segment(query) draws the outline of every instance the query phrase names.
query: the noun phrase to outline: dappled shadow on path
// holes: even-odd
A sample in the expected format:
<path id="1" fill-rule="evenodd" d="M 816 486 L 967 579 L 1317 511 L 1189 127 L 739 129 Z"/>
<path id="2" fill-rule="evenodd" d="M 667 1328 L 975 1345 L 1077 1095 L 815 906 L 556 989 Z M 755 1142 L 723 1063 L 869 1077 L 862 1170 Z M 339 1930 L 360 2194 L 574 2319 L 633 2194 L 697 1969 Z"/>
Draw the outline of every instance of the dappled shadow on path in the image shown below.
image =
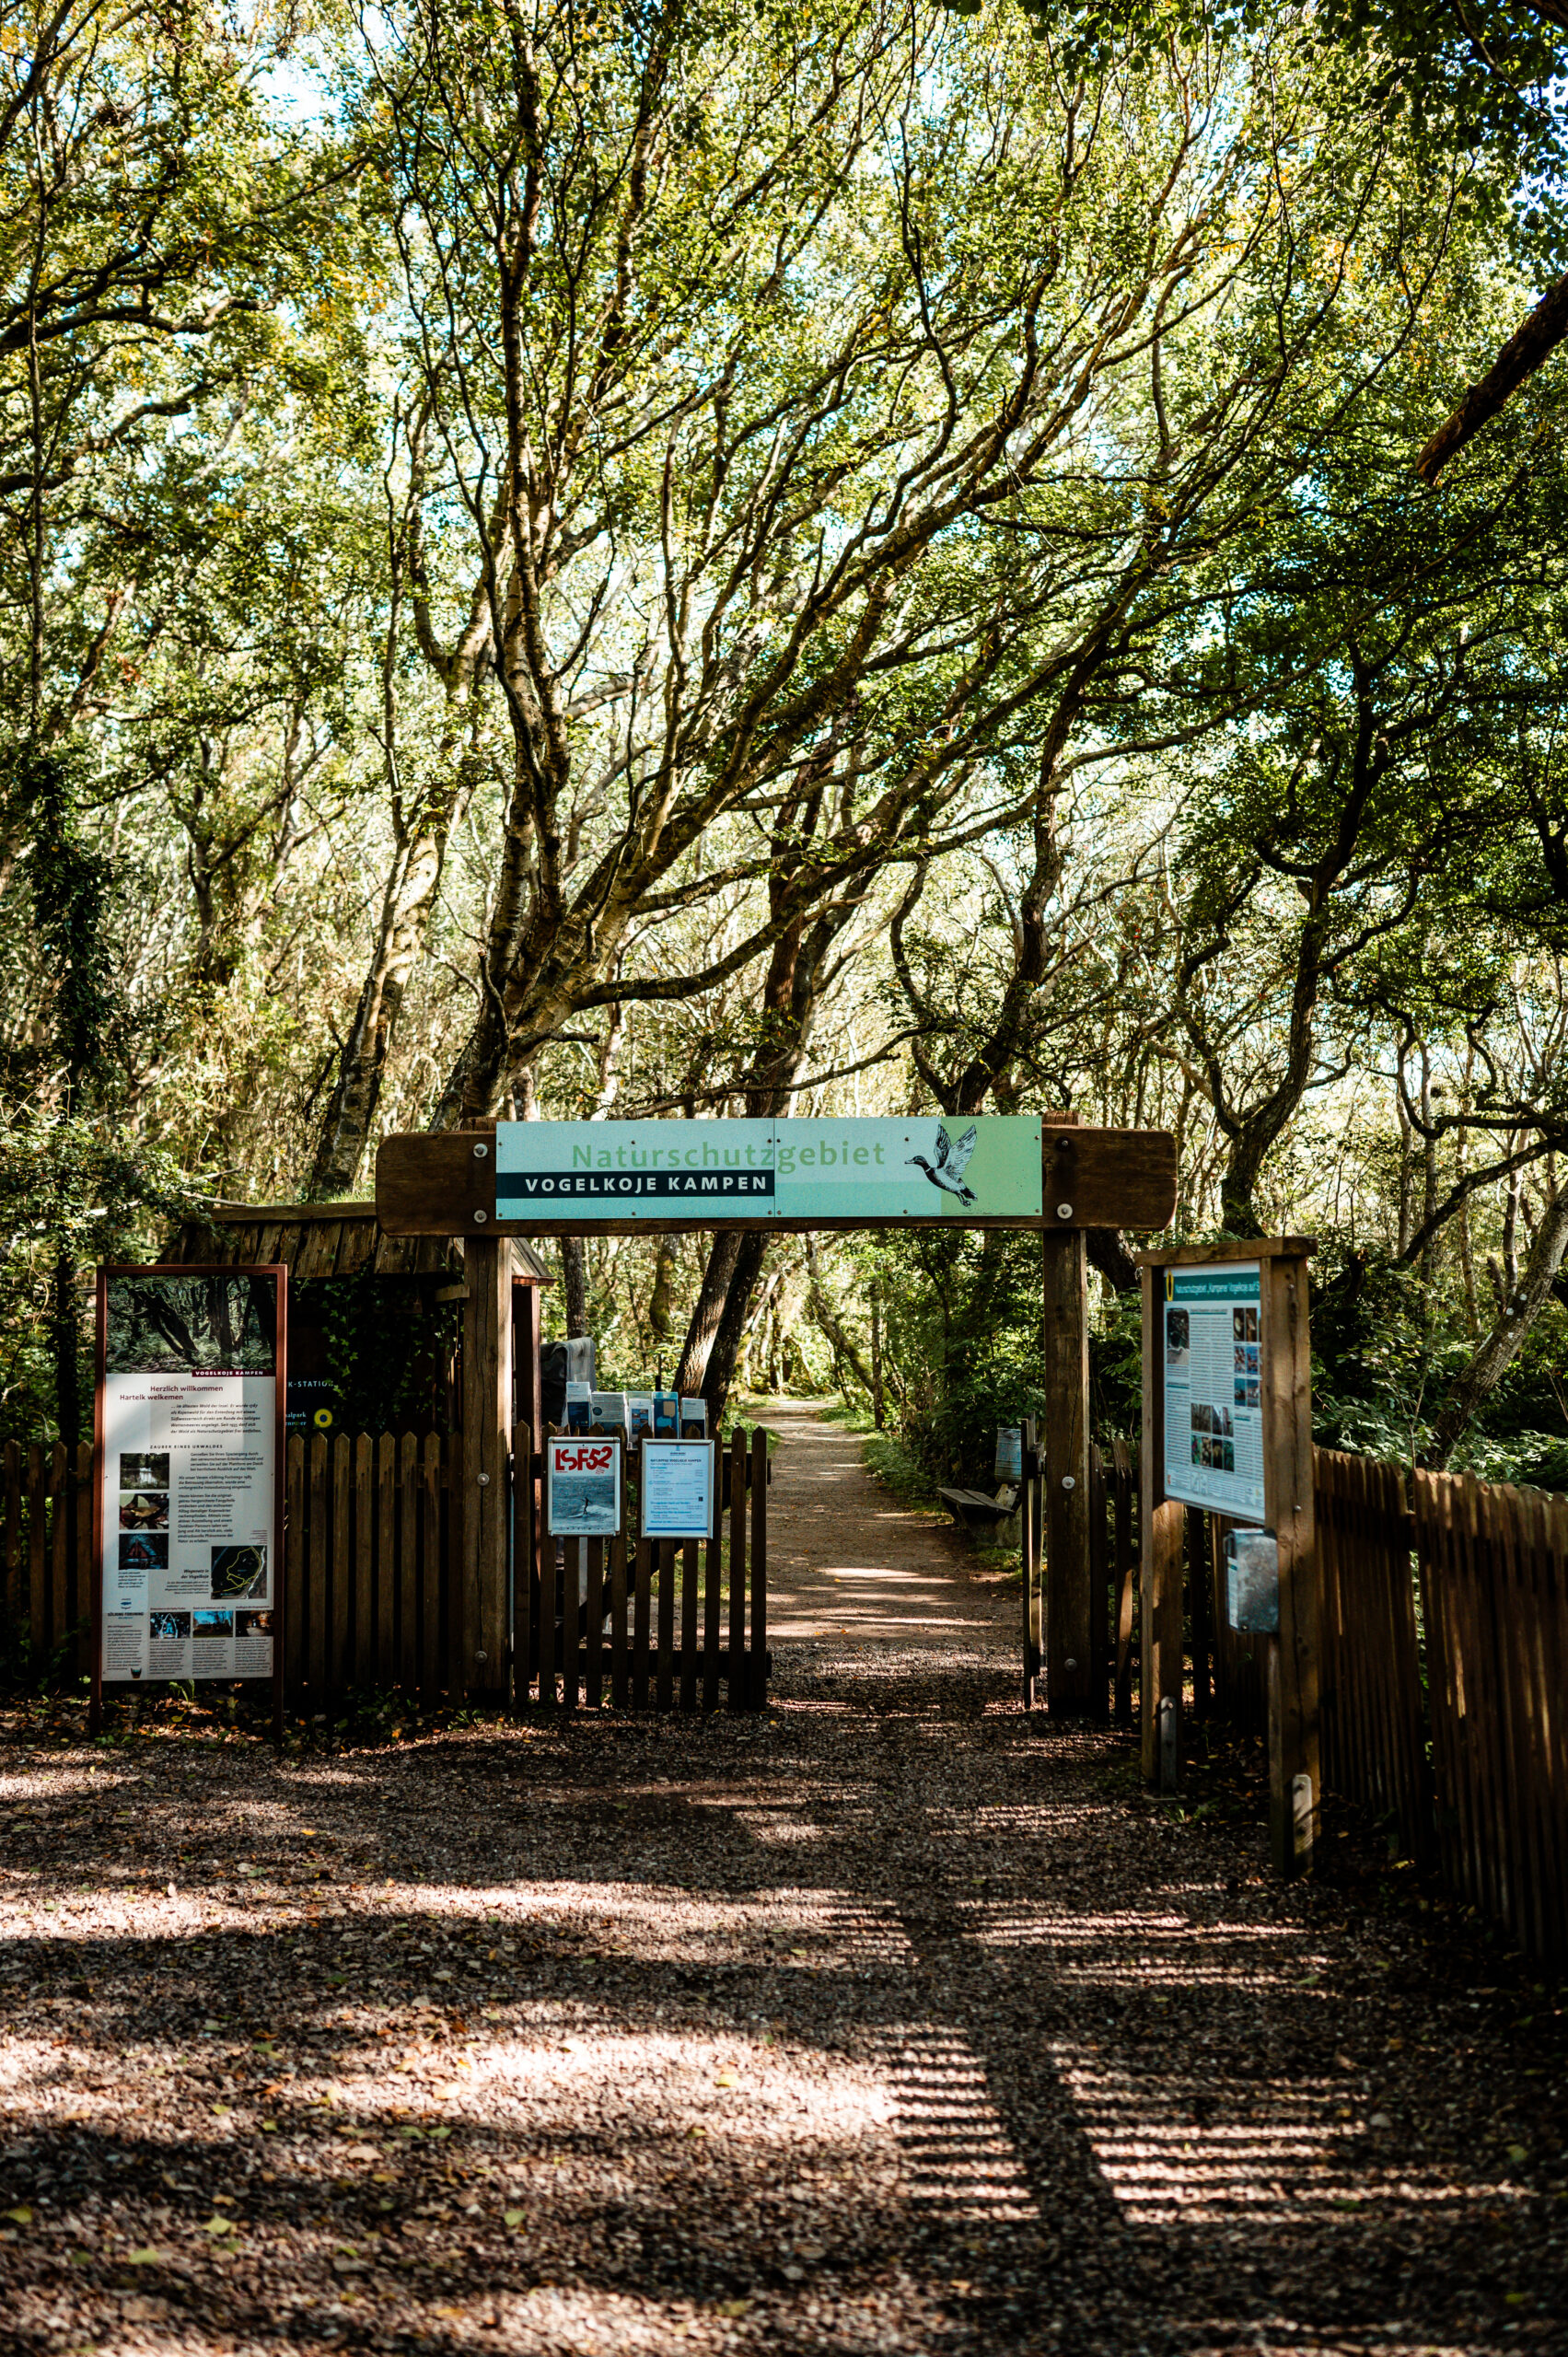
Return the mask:
<path id="1" fill-rule="evenodd" d="M 1255 1837 L 1177 1826 L 1137 1793 L 1116 1739 L 1055 1731 L 1015 1709 L 1005 1660 L 819 1652 L 781 1660 L 781 1693 L 766 1720 L 691 1724 L 621 1717 L 455 1735 L 413 1747 L 277 1768 L 263 1751 L 154 1743 L 0 1761 L 0 1805 L 12 1812 L 1 1892 L 0 2153 L 7 2332 L 18 2351 L 372 2349 L 979 2351 L 1464 2351 L 1548 2345 L 1560 2329 L 1561 2252 L 1542 2221 L 1543 2152 L 1524 2165 L 1504 2101 L 1515 2068 L 1432 1983 L 1409 1921 L 1357 1922 L 1331 1897 L 1269 1888 Z M 1434 2042 L 1466 2054 L 1434 2126 Z"/>

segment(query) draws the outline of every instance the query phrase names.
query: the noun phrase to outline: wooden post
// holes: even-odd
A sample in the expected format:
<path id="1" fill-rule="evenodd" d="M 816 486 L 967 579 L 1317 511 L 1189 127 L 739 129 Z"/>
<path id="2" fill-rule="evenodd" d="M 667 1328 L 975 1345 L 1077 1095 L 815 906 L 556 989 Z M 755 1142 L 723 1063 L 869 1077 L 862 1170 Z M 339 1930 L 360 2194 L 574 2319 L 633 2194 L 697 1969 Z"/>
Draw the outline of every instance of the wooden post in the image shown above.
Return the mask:
<path id="1" fill-rule="evenodd" d="M 1182 1564 L 1186 1508 L 1163 1499 L 1161 1479 L 1163 1457 L 1162 1312 L 1161 1271 L 1146 1265 L 1141 1271 L 1143 1303 L 1143 1427 L 1140 1452 L 1140 1721 L 1142 1770 L 1146 1782 L 1165 1785 L 1179 1755 L 1182 1686 Z"/>
<path id="2" fill-rule="evenodd" d="M 1118 1724 L 1132 1724 L 1131 1697 L 1134 1569 L 1132 1538 L 1132 1483 L 1134 1472 L 1125 1441 L 1119 1437 L 1113 1443 L 1115 1483 L 1114 1515 L 1115 1526 L 1114 1551 L 1116 1576 L 1116 1643 L 1113 1714 Z"/>
<path id="3" fill-rule="evenodd" d="M 464 1238 L 466 1299 L 464 1303 L 460 1483 L 453 1503 L 459 1507 L 459 1577 L 453 1586 L 450 1645 L 452 1683 L 457 1695 L 505 1688 L 508 1497 L 506 1475 L 513 1408 L 513 1247 L 505 1237 L 470 1235 Z"/>
<path id="4" fill-rule="evenodd" d="M 1047 1707 L 1053 1717 L 1082 1715 L 1097 1707 L 1089 1446 L 1087 1270 L 1080 1197 L 1080 1140 L 1076 1113 L 1043 1116 L 1042 1339 L 1045 1394 L 1043 1426 L 1043 1526 L 1039 1535 L 1045 1553 L 1041 1604 Z"/>
<path id="5" fill-rule="evenodd" d="M 1319 1595 L 1315 1522 L 1307 1254 L 1300 1248 L 1280 1251 L 1262 1260 L 1261 1363 L 1265 1478 L 1279 1555 L 1280 1625 L 1278 1638 L 1270 1641 L 1271 1854 L 1276 1873 L 1288 1877 L 1310 1871 L 1320 1805 L 1319 1665 Z"/>
<path id="6" fill-rule="evenodd" d="M 1213 1517 L 1201 1509 L 1188 1508 L 1187 1547 L 1188 1563 L 1188 1604 L 1191 1631 L 1194 1718 L 1209 1718 L 1213 1710 L 1211 1621 Z"/>
<path id="7" fill-rule="evenodd" d="M 1021 1475 L 1020 1516 L 1022 1578 L 1023 1702 L 1026 1712 L 1034 1709 L 1038 1698 L 1037 1688 L 1042 1664 L 1042 1616 L 1041 1571 L 1040 1556 L 1041 1471 L 1035 1421 L 1026 1416 L 1021 1428 Z"/>
<path id="8" fill-rule="evenodd" d="M 1045 1412 L 1043 1421 L 1045 1514 L 1043 1534 L 1046 1557 L 1044 1606 L 1047 1703 L 1051 1716 L 1081 1715 L 1094 1708 L 1092 1573 L 1090 1518 L 1086 1255 L 1082 1229 L 1043 1234 Z"/>
<path id="9" fill-rule="evenodd" d="M 753 1431 L 751 1448 L 751 1610 L 749 1707 L 759 1712 L 767 1706 L 767 1496 L 769 1467 L 766 1430 L 760 1427 Z"/>

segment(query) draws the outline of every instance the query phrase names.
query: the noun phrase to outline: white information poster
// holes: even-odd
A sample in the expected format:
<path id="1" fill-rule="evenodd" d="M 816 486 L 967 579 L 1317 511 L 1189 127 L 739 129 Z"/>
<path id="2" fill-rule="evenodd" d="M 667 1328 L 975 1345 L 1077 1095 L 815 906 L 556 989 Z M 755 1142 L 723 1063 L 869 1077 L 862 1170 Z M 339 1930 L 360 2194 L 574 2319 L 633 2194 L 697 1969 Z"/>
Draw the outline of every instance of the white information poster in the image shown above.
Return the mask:
<path id="1" fill-rule="evenodd" d="M 110 1271 L 103 1273 L 103 1342 L 100 1372 L 101 1670 L 105 1682 L 214 1678 L 272 1678 L 278 1565 L 277 1480 L 279 1278 L 276 1271 Z"/>
<path id="2" fill-rule="evenodd" d="M 547 1531 L 550 1535 L 611 1538 L 620 1533 L 621 1515 L 621 1447 L 619 1439 L 599 1437 L 550 1436 L 545 1445 Z"/>
<path id="3" fill-rule="evenodd" d="M 1253 1524 L 1265 1521 L 1261 1397 L 1260 1263 L 1234 1262 L 1166 1268 L 1163 1312 L 1164 1487 L 1166 1496 Z"/>
<path id="4" fill-rule="evenodd" d="M 714 1445 L 707 1441 L 656 1440 L 645 1443 L 642 1460 L 641 1535 L 652 1538 L 708 1538 L 713 1535 L 715 1486 Z"/>

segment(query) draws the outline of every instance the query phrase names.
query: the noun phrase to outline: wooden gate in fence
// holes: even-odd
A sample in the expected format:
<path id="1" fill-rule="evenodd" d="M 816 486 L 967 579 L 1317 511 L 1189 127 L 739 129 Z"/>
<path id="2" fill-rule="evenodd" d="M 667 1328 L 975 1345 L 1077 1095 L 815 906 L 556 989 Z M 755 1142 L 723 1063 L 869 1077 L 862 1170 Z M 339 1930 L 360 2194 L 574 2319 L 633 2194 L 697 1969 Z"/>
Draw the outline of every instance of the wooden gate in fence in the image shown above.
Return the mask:
<path id="1" fill-rule="evenodd" d="M 762 1708 L 767 1687 L 767 1434 L 736 1432 L 721 1455 L 720 1531 L 712 1542 L 552 1541 L 540 1526 L 540 1464 L 526 1425 L 513 1434 L 511 1578 L 507 1594 L 464 1599 L 459 1573 L 462 1439 L 391 1434 L 291 1435 L 286 1445 L 284 1635 L 286 1708 L 331 1720 L 354 1693 L 397 1692 L 428 1708 L 464 1690 L 457 1667 L 472 1657 L 495 1672 L 485 1690 L 505 1702 L 714 1711 Z M 88 1670 L 92 1536 L 91 1449 L 27 1448 L 6 1443 L 0 1464 L 0 1592 L 13 1630 L 27 1629 L 35 1676 L 52 1662 L 64 1682 Z"/>
<path id="2" fill-rule="evenodd" d="M 558 1543 L 541 1532 L 524 1536 L 524 1518 L 538 1510 L 538 1490 L 516 1492 L 521 1505 L 515 1561 L 538 1563 L 523 1655 L 520 1602 L 517 1688 L 546 1706 L 554 1704 L 714 1711 L 723 1685 L 729 1710 L 762 1708 L 769 1666 L 766 1633 L 768 1452 L 766 1433 L 758 1428 L 749 1439 L 738 1429 L 721 1453 L 718 1531 L 713 1540 L 652 1540 L 626 1536 L 609 1541 L 571 1538 Z M 640 1487 L 639 1455 L 633 1451 L 628 1463 L 628 1527 L 633 1527 Z"/>

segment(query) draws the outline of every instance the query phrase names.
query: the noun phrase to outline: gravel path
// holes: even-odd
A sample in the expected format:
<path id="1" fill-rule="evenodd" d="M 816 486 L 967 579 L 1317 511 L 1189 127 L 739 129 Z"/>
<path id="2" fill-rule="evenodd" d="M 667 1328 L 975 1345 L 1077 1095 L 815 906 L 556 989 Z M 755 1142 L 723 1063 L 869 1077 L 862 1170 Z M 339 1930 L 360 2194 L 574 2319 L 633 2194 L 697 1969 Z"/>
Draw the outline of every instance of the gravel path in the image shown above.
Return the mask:
<path id="1" fill-rule="evenodd" d="M 607 1719 L 538 1731 L 485 1728 L 279 1767 L 258 1744 L 141 1736 L 105 1750 L 12 1739 L 0 1753 L 5 1994 L 0 2051 L 0 2345 L 10 2351 L 770 2351 L 1447 2352 L 1565 2346 L 1558 2065 L 1518 2012 L 1552 2006 L 1496 1964 L 1482 1992 L 1413 1905 L 1373 1911 L 1338 1889 L 1281 1894 L 1264 1884 L 1257 1832 L 1180 1823 L 1138 1792 L 1114 1737 L 1055 1733 L 1015 1706 L 1009 1659 L 891 1648 L 783 1666 L 776 1705 L 762 1721 Z"/>
<path id="2" fill-rule="evenodd" d="M 1258 1810 L 1191 1819 L 1142 1794 L 1120 1737 L 1056 1730 L 1017 1707 L 1014 1648 L 784 1644 L 769 1713 L 707 1723 L 613 1715 L 527 1727 L 470 1726 L 371 1749 L 277 1761 L 256 1741 L 152 1730 L 101 1746 L 0 1718 L 0 2351 L 232 2357 L 336 2350 L 515 2352 L 1095 2352 L 1095 2357 L 1441 2357 L 1566 2347 L 1562 1994 L 1450 1928 L 1371 1852 L 1365 1880 L 1283 1892 L 1265 1882 Z"/>
<path id="3" fill-rule="evenodd" d="M 853 1642 L 935 1645 L 945 1649 L 988 1650 L 999 1643 L 1018 1643 L 1019 1600 L 1002 1579 L 982 1577 L 963 1538 L 942 1520 L 901 1506 L 867 1475 L 856 1436 L 825 1418 L 819 1403 L 784 1400 L 756 1403 L 759 1416 L 777 1436 L 769 1501 L 769 1628 L 774 1641 L 849 1639 Z"/>

